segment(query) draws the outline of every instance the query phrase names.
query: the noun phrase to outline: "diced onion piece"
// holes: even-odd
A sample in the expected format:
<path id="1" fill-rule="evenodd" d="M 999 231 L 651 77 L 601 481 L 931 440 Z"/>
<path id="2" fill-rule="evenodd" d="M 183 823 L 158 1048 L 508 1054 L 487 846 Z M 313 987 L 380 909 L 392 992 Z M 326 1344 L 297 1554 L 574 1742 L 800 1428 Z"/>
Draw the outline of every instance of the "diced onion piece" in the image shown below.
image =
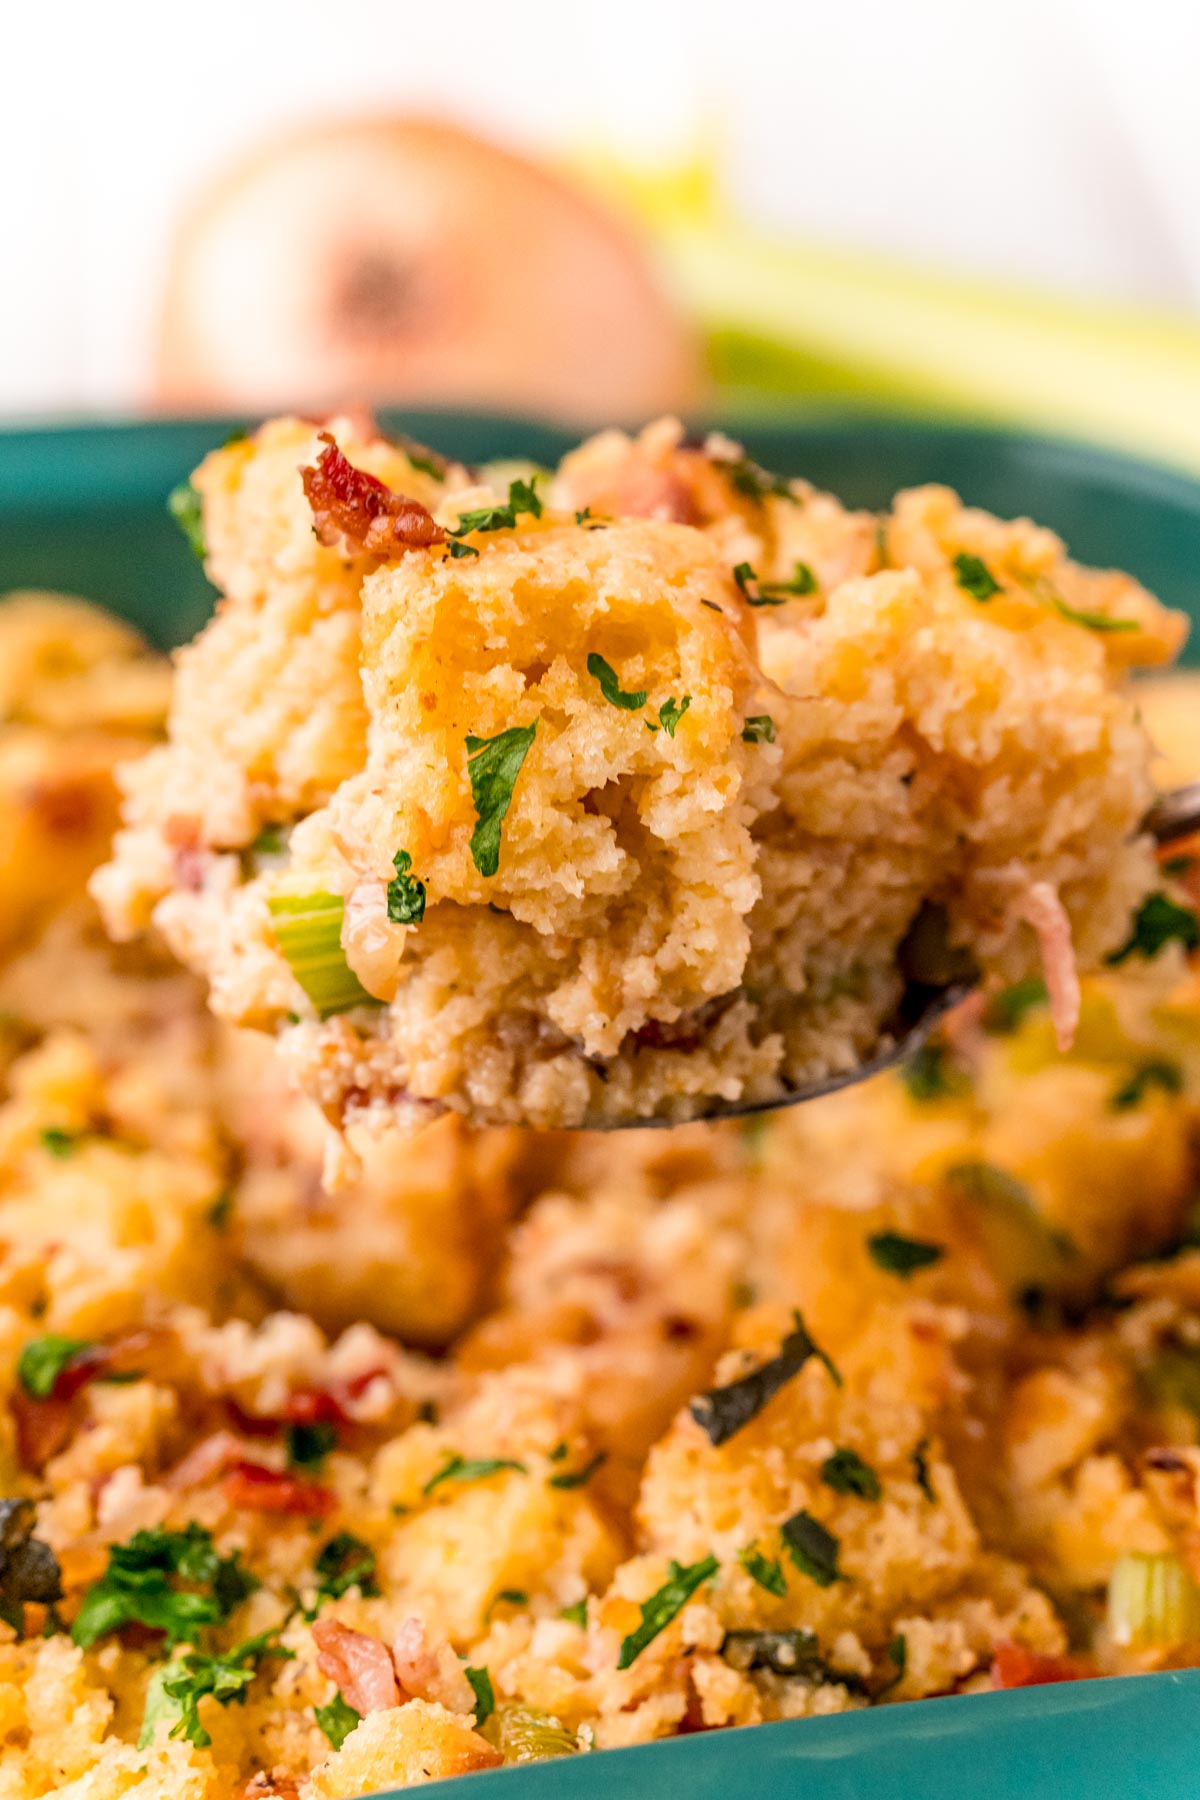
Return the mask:
<path id="1" fill-rule="evenodd" d="M 521 1763 L 575 1754 L 579 1748 L 578 1740 L 558 1719 L 538 1709 L 520 1705 L 506 1705 L 498 1708 L 481 1729 L 481 1733 L 502 1755 L 506 1763 Z"/>
<path id="2" fill-rule="evenodd" d="M 1127 1553 L 1118 1559 L 1111 1574 L 1108 1596 L 1108 1630 L 1117 1647 L 1133 1649 L 1169 1649 L 1200 1639 L 1200 1588 L 1180 1559 L 1174 1554 Z"/>
<path id="3" fill-rule="evenodd" d="M 376 1004 L 347 963 L 341 940 L 344 911 L 343 898 L 331 893 L 319 891 L 303 895 L 282 895 L 269 898 L 268 907 L 274 926 L 276 940 L 294 976 L 322 1020 L 361 1004 Z"/>
<path id="4" fill-rule="evenodd" d="M 383 1002 L 391 1000 L 396 992 L 407 930 L 406 926 L 394 923 L 388 916 L 387 885 L 381 881 L 364 881 L 357 884 L 346 900 L 340 940 L 350 970 L 372 996 Z"/>

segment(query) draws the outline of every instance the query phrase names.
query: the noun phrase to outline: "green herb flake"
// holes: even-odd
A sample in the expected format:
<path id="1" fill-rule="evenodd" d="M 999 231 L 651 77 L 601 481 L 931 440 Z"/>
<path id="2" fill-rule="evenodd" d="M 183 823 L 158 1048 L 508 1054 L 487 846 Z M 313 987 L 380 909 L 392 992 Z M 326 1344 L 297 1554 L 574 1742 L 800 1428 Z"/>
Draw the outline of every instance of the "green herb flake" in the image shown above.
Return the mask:
<path id="1" fill-rule="evenodd" d="M 1001 584 L 996 581 L 986 564 L 981 558 L 966 552 L 959 552 L 953 560 L 956 582 L 960 589 L 978 602 L 987 602 L 1003 591 Z"/>
<path id="2" fill-rule="evenodd" d="M 490 739 L 467 736 L 468 768 L 473 800 L 478 821 L 470 841 L 472 859 L 480 876 L 493 877 L 498 871 L 502 823 L 509 810 L 516 782 L 535 737 L 537 720 L 526 726 L 511 727 Z"/>
<path id="3" fill-rule="evenodd" d="M 418 924 L 423 918 L 426 906 L 426 889 L 424 884 L 411 874 L 412 860 L 408 851 L 401 849 L 392 860 L 396 876 L 387 884 L 386 897 L 388 919 L 394 923 L 408 925 Z"/>
<path id="4" fill-rule="evenodd" d="M 938 1262 L 945 1254 L 944 1247 L 935 1243 L 911 1238 L 895 1232 L 886 1231 L 873 1234 L 867 1238 L 867 1248 L 872 1259 L 881 1270 L 907 1279 L 913 1274 Z"/>
<path id="5" fill-rule="evenodd" d="M 59 1160 L 66 1160 L 73 1157 L 87 1134 L 81 1131 L 75 1131 L 57 1127 L 46 1127 L 39 1132 L 39 1143 L 48 1154 Z"/>
<path id="6" fill-rule="evenodd" d="M 318 1579 L 317 1602 L 339 1599 L 352 1588 L 357 1588 L 364 1597 L 371 1597 L 380 1593 L 375 1578 L 377 1561 L 375 1552 L 360 1539 L 349 1533 L 337 1533 L 324 1545 L 315 1560 L 314 1567 Z"/>
<path id="7" fill-rule="evenodd" d="M 922 1438 L 915 1447 L 912 1456 L 912 1462 L 914 1477 L 924 1496 L 931 1503 L 936 1503 L 936 1496 L 929 1470 L 927 1455 L 929 1444 L 928 1438 Z"/>
<path id="8" fill-rule="evenodd" d="M 672 696 L 659 708 L 659 721 L 669 738 L 673 739 L 679 722 L 690 707 L 691 695 L 684 695 L 678 703 Z"/>
<path id="9" fill-rule="evenodd" d="M 876 1700 L 881 1699 L 902 1681 L 907 1668 L 907 1640 L 903 1634 L 896 1634 L 887 1646 L 887 1655 L 895 1672 L 883 1686 L 877 1690 L 874 1696 Z"/>
<path id="10" fill-rule="evenodd" d="M 1109 1102 L 1111 1111 L 1122 1111 L 1134 1109 L 1140 1104 L 1150 1087 L 1156 1087 L 1170 1095 L 1179 1095 L 1183 1089 L 1183 1074 L 1178 1065 L 1159 1059 L 1152 1059 L 1138 1066 L 1127 1080 L 1114 1091 Z"/>
<path id="11" fill-rule="evenodd" d="M 467 1459 L 460 1454 L 452 1453 L 443 1467 L 428 1480 L 421 1491 L 427 1496 L 444 1482 L 453 1481 L 466 1483 L 485 1479 L 500 1472 L 509 1471 L 527 1474 L 526 1465 L 518 1461 L 503 1458 Z"/>
<path id="12" fill-rule="evenodd" d="M 769 715 L 752 715 L 745 719 L 741 736 L 744 741 L 751 744 L 762 742 L 773 743 L 777 740 L 774 722 Z"/>
<path id="13" fill-rule="evenodd" d="M 168 495 L 167 510 L 180 528 L 197 558 L 203 561 L 207 554 L 203 520 L 203 500 L 189 478 L 178 484 Z"/>
<path id="14" fill-rule="evenodd" d="M 795 501 L 790 479 L 767 470 L 743 454 L 735 458 L 714 458 L 716 466 L 724 470 L 735 491 L 747 498 L 761 501 L 770 495 Z"/>
<path id="15" fill-rule="evenodd" d="M 1200 923 L 1192 911 L 1173 902 L 1164 892 L 1151 894 L 1143 903 L 1136 914 L 1130 938 L 1121 948 L 1108 956 L 1107 961 L 1110 965 L 1119 965 L 1135 954 L 1152 961 L 1170 941 L 1178 941 L 1189 954 L 1200 947 Z"/>
<path id="16" fill-rule="evenodd" d="M 84 1649 L 105 1635 L 132 1623 L 165 1633 L 168 1646 L 194 1641 L 199 1628 L 224 1621 L 260 1584 L 242 1564 L 237 1550 L 224 1558 L 217 1553 L 209 1530 L 193 1522 L 180 1532 L 140 1530 L 124 1544 L 109 1545 L 109 1564 L 103 1576 L 87 1590 L 72 1628 L 72 1639 Z M 171 1577 L 194 1584 L 192 1588 L 173 1587 Z"/>
<path id="17" fill-rule="evenodd" d="M 149 1684 L 138 1748 L 147 1748 L 154 1743 L 157 1726 L 164 1720 L 172 1721 L 168 1737 L 183 1737 L 199 1748 L 208 1747 L 213 1740 L 200 1721 L 198 1706 L 201 1699 L 209 1696 L 223 1706 L 235 1702 L 243 1705 L 262 1661 L 269 1657 L 291 1660 L 294 1653 L 278 1645 L 276 1631 L 267 1631 L 225 1652 L 212 1655 L 192 1650 L 158 1668 Z"/>
<path id="18" fill-rule="evenodd" d="M 207 1210 L 206 1221 L 212 1230 L 223 1233 L 227 1228 L 234 1210 L 234 1195 L 228 1190 L 223 1190 L 212 1202 Z"/>
<path id="19" fill-rule="evenodd" d="M 621 689 L 617 673 L 603 657 L 596 653 L 590 653 L 587 658 L 587 673 L 599 683 L 604 698 L 609 704 L 627 711 L 635 711 L 644 706 L 647 698 L 647 690 L 625 691 Z"/>
<path id="20" fill-rule="evenodd" d="M 500 1589 L 489 1603 L 484 1614 L 485 1622 L 490 1620 L 497 1606 L 504 1605 L 519 1607 L 527 1606 L 529 1598 L 528 1593 L 523 1590 L 511 1589 Z"/>
<path id="21" fill-rule="evenodd" d="M 800 1678 L 816 1683 L 837 1683 L 853 1694 L 865 1694 L 865 1684 L 858 1675 L 833 1669 L 824 1661 L 816 1634 L 806 1629 L 788 1630 L 735 1630 L 727 1632 L 720 1653 L 731 1667 L 743 1672 L 763 1669 L 785 1679 Z"/>
<path id="22" fill-rule="evenodd" d="M 1196 858 L 1190 854 L 1181 854 L 1167 859 L 1162 865 L 1163 874 L 1174 879 L 1179 879 L 1188 875 L 1195 866 Z"/>
<path id="23" fill-rule="evenodd" d="M 1029 1011 L 1048 1004 L 1048 993 L 1044 979 L 1040 977 L 1030 977 L 994 993 L 987 1001 L 982 1020 L 984 1029 L 992 1035 L 1006 1035 L 1017 1031 Z"/>
<path id="24" fill-rule="evenodd" d="M 560 1472 L 549 1477 L 547 1485 L 556 1489 L 568 1490 L 578 1488 L 586 1484 L 591 1477 L 607 1461 L 607 1452 L 597 1451 L 585 1465 L 577 1470 Z"/>
<path id="25" fill-rule="evenodd" d="M 970 1092 L 971 1084 L 968 1074 L 946 1044 L 927 1042 L 901 1067 L 900 1078 L 910 1098 L 921 1105 L 942 1099 L 961 1097 Z"/>
<path id="26" fill-rule="evenodd" d="M 878 1501 L 882 1496 L 882 1486 L 874 1470 L 852 1449 L 839 1446 L 822 1464 L 820 1474 L 823 1482 L 839 1494 L 858 1497 L 870 1501 Z"/>
<path id="27" fill-rule="evenodd" d="M 518 517 L 525 514 L 540 518 L 543 512 L 542 503 L 533 484 L 522 479 L 515 479 L 509 483 L 508 501 L 462 513 L 451 536 L 455 539 L 470 533 L 515 528 Z"/>
<path id="28" fill-rule="evenodd" d="M 495 1710 L 495 1697 L 489 1671 L 485 1668 L 476 1668 L 468 1665 L 464 1667 L 463 1672 L 472 1689 L 475 1699 L 474 1717 L 478 1729 Z"/>
<path id="29" fill-rule="evenodd" d="M 785 1337 L 777 1355 L 733 1382 L 695 1397 L 688 1405 L 692 1417 L 705 1432 L 712 1444 L 719 1447 L 754 1418 L 780 1389 L 799 1372 L 810 1357 L 815 1356 L 823 1363 L 836 1385 L 841 1386 L 841 1376 L 829 1357 L 813 1342 L 798 1311 L 793 1313 L 793 1329 Z"/>
<path id="30" fill-rule="evenodd" d="M 1048 597 L 1052 606 L 1065 620 L 1099 633 L 1118 633 L 1140 630 L 1138 621 L 1097 612 L 1077 609 L 1071 606 L 1055 593 L 1050 593 Z"/>
<path id="31" fill-rule="evenodd" d="M 624 1639 L 620 1647 L 617 1665 L 619 1672 L 628 1669 L 642 1652 L 680 1612 L 698 1588 L 718 1574 L 719 1564 L 716 1556 L 711 1555 L 694 1564 L 684 1567 L 673 1559 L 668 1564 L 668 1580 L 647 1599 L 640 1603 L 641 1621 L 638 1627 Z"/>
<path id="32" fill-rule="evenodd" d="M 55 1334 L 48 1334 L 25 1342 L 20 1352 L 17 1364 L 17 1375 L 21 1386 L 30 1397 L 46 1401 L 52 1397 L 60 1375 L 76 1355 L 91 1348 L 94 1340 L 81 1340 Z"/>
<path id="33" fill-rule="evenodd" d="M 329 1452 L 336 1448 L 339 1442 L 336 1427 L 329 1422 L 320 1420 L 309 1423 L 295 1423 L 288 1426 L 286 1436 L 288 1460 L 292 1466 L 314 1470 L 320 1468 Z"/>
<path id="34" fill-rule="evenodd" d="M 753 1544 L 738 1551 L 738 1561 L 755 1583 L 766 1591 L 777 1597 L 785 1597 L 787 1593 L 787 1581 L 781 1562 L 766 1557 Z"/>
<path id="35" fill-rule="evenodd" d="M 783 1523 L 781 1531 L 785 1544 L 797 1568 L 821 1587 L 828 1587 L 843 1578 L 839 1567 L 840 1541 L 806 1510 L 802 1509 Z"/>
<path id="36" fill-rule="evenodd" d="M 361 1716 L 338 1692 L 328 1704 L 314 1707 L 314 1718 L 334 1751 L 340 1750 L 346 1739 L 361 1721 Z"/>
<path id="37" fill-rule="evenodd" d="M 450 558 L 456 560 L 468 558 L 479 558 L 479 548 L 452 537 L 448 540 L 448 547 Z"/>
<path id="38" fill-rule="evenodd" d="M 588 1605 L 587 1598 L 585 1597 L 561 1610 L 560 1618 L 586 1630 L 588 1622 Z"/>

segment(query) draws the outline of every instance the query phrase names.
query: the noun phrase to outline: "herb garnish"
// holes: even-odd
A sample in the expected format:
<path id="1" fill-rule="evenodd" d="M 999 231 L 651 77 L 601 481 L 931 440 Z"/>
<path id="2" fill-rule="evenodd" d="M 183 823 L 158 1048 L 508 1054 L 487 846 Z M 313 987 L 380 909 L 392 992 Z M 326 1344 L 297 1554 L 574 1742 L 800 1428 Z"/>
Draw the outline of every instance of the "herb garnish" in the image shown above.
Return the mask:
<path id="1" fill-rule="evenodd" d="M 314 1568 L 318 1578 L 317 1593 L 317 1608 L 323 1601 L 341 1598 L 351 1587 L 357 1587 L 365 1598 L 377 1595 L 379 1591 L 375 1578 L 376 1554 L 370 1547 L 352 1534 L 344 1532 L 335 1535 L 322 1548 L 315 1560 Z"/>
<path id="2" fill-rule="evenodd" d="M 426 890 L 424 884 L 410 873 L 412 862 L 409 852 L 402 849 L 396 853 L 392 863 L 396 872 L 386 889 L 387 914 L 390 922 L 407 925 L 419 923 L 423 919 L 426 906 Z"/>
<path id="3" fill-rule="evenodd" d="M 875 1692 L 874 1699 L 879 1700 L 892 1690 L 903 1678 L 907 1667 L 907 1640 L 903 1634 L 896 1634 L 887 1646 L 887 1654 L 896 1672 L 884 1685 Z"/>
<path id="4" fill-rule="evenodd" d="M 824 1589 L 845 1578 L 838 1568 L 840 1541 L 806 1510 L 802 1509 L 783 1523 L 781 1533 L 793 1561 L 799 1570 Z"/>
<path id="5" fill-rule="evenodd" d="M 752 1544 L 738 1551 L 738 1561 L 756 1584 L 777 1597 L 785 1597 L 787 1593 L 786 1577 L 781 1563 L 764 1555 Z"/>
<path id="6" fill-rule="evenodd" d="M 489 1671 L 485 1668 L 476 1668 L 468 1665 L 464 1667 L 463 1672 L 475 1696 L 474 1714 L 476 1727 L 482 1725 L 495 1709 L 495 1697 Z"/>
<path id="7" fill-rule="evenodd" d="M 603 657 L 596 653 L 590 653 L 587 658 L 587 672 L 599 683 L 603 696 L 611 705 L 627 711 L 639 710 L 646 702 L 647 690 L 625 691 L 621 689 L 617 673 Z"/>
<path id="8" fill-rule="evenodd" d="M 746 1375 L 723 1387 L 711 1390 L 692 1399 L 688 1410 L 714 1446 L 720 1446 L 753 1419 L 776 1393 L 815 1355 L 823 1362 L 836 1385 L 841 1386 L 841 1377 L 831 1360 L 811 1339 L 799 1311 L 793 1313 L 794 1327 L 785 1337 L 777 1354 Z"/>
<path id="9" fill-rule="evenodd" d="M 760 742 L 775 743 L 776 734 L 774 722 L 769 715 L 752 715 L 745 719 L 742 732 L 742 740 L 748 743 L 756 743 Z"/>
<path id="10" fill-rule="evenodd" d="M 1165 893 L 1159 892 L 1149 896 L 1142 904 L 1135 916 L 1132 934 L 1124 946 L 1107 957 L 1108 965 L 1119 965 L 1136 953 L 1150 960 L 1155 958 L 1167 943 L 1177 939 L 1189 953 L 1200 947 L 1200 923 L 1193 912 L 1175 903 Z"/>
<path id="11" fill-rule="evenodd" d="M 442 1468 L 427 1481 L 422 1490 L 423 1494 L 428 1495 L 445 1481 L 470 1482 L 484 1479 L 503 1471 L 512 1471 L 526 1474 L 528 1470 L 522 1462 L 504 1458 L 468 1459 L 457 1453 L 452 1453 Z"/>
<path id="12" fill-rule="evenodd" d="M 172 1720 L 168 1737 L 185 1737 L 194 1745 L 202 1748 L 211 1745 L 211 1737 L 199 1720 L 198 1701 L 209 1695 L 222 1705 L 245 1703 L 247 1691 L 259 1672 L 259 1662 L 269 1657 L 291 1660 L 295 1653 L 278 1645 L 274 1629 L 250 1638 L 227 1652 L 212 1655 L 192 1650 L 160 1667 L 150 1680 L 138 1748 L 147 1748 L 154 1742 L 156 1726 L 163 1720 Z"/>
<path id="13" fill-rule="evenodd" d="M 87 1134 L 85 1132 L 68 1130 L 60 1127 L 44 1127 L 39 1134 L 39 1140 L 41 1147 L 58 1160 L 65 1160 L 72 1157 Z"/>
<path id="14" fill-rule="evenodd" d="M 820 1472 L 822 1481 L 834 1491 L 844 1495 L 852 1495 L 871 1501 L 878 1501 L 882 1495 L 881 1483 L 874 1470 L 850 1447 L 838 1447 L 822 1464 Z"/>
<path id="15" fill-rule="evenodd" d="M 1003 1035 L 1013 1032 L 1019 1027 L 1027 1013 L 1034 1008 L 1048 1003 L 1048 993 L 1044 979 L 1040 977 L 1029 977 L 997 992 L 988 999 L 982 1021 L 985 1030 L 994 1035 Z"/>
<path id="16" fill-rule="evenodd" d="M 316 1469 L 320 1467 L 328 1453 L 337 1447 L 339 1439 L 336 1428 L 329 1422 L 320 1420 L 309 1423 L 293 1423 L 288 1426 L 286 1436 L 288 1459 L 293 1466 L 304 1468 Z"/>
<path id="17" fill-rule="evenodd" d="M 734 489 L 747 498 L 761 500 L 770 495 L 790 499 L 795 499 L 790 479 L 767 470 L 743 454 L 735 458 L 712 458 L 717 467 L 724 469 Z"/>
<path id="18" fill-rule="evenodd" d="M 1138 1106 L 1151 1086 L 1156 1086 L 1167 1094 L 1176 1095 L 1183 1091 L 1183 1075 L 1178 1065 L 1159 1059 L 1151 1059 L 1137 1067 L 1128 1079 L 1114 1091 L 1109 1101 L 1110 1109 L 1116 1111 L 1130 1110 Z"/>
<path id="19" fill-rule="evenodd" d="M 733 567 L 734 581 L 750 607 L 781 606 L 791 597 L 808 595 L 818 591 L 817 578 L 808 564 L 797 561 L 792 580 L 785 582 L 764 582 L 760 580 L 751 564 L 743 562 Z"/>
<path id="20" fill-rule="evenodd" d="M 684 1567 L 673 1559 L 668 1564 L 668 1580 L 640 1605 L 641 1621 L 638 1627 L 622 1641 L 617 1663 L 619 1672 L 629 1668 L 641 1653 L 677 1615 L 700 1586 L 718 1573 L 719 1565 L 716 1556 L 711 1555 L 694 1564 Z"/>
<path id="21" fill-rule="evenodd" d="M 455 540 L 469 533 L 515 528 L 518 516 L 525 513 L 537 518 L 542 517 L 543 505 L 532 482 L 517 479 L 510 482 L 507 501 L 462 513 L 455 528 L 448 535 Z"/>
<path id="22" fill-rule="evenodd" d="M 910 1097 L 919 1103 L 960 1096 L 970 1091 L 970 1081 L 964 1068 L 956 1059 L 947 1045 L 927 1042 L 901 1067 L 900 1078 Z"/>
<path id="23" fill-rule="evenodd" d="M 588 1605 L 587 1598 L 585 1597 L 561 1610 L 560 1618 L 574 1624 L 583 1629 L 587 1629 L 588 1617 Z"/>
<path id="24" fill-rule="evenodd" d="M 484 1614 L 485 1623 L 489 1621 L 498 1605 L 505 1604 L 519 1607 L 528 1605 L 529 1596 L 524 1590 L 510 1589 L 500 1589 L 488 1604 Z"/>
<path id="25" fill-rule="evenodd" d="M 669 737 L 674 740 L 677 725 L 691 705 L 691 695 L 684 695 L 678 703 L 673 697 L 664 702 L 659 711 L 659 721 Z"/>
<path id="26" fill-rule="evenodd" d="M 935 1243 L 911 1238 L 889 1231 L 871 1234 L 867 1240 L 867 1248 L 872 1259 L 880 1269 L 907 1279 L 915 1272 L 937 1263 L 945 1254 L 944 1247 Z"/>
<path id="27" fill-rule="evenodd" d="M 168 495 L 167 510 L 183 532 L 193 553 L 201 560 L 205 558 L 207 551 L 203 525 L 203 503 L 200 495 L 189 478 L 176 486 Z"/>
<path id="28" fill-rule="evenodd" d="M 1137 620 L 1117 617 L 1092 611 L 1077 609 L 1071 606 L 1055 593 L 1050 591 L 1047 596 L 1055 610 L 1066 620 L 1100 633 L 1109 633 L 1137 631 L 1139 627 Z"/>
<path id="29" fill-rule="evenodd" d="M 933 1487 L 926 1454 L 929 1444 L 928 1438 L 922 1438 L 915 1447 L 912 1456 L 914 1477 L 923 1494 L 932 1503 L 936 1503 L 936 1494 Z"/>
<path id="30" fill-rule="evenodd" d="M 582 1468 L 574 1471 L 565 1471 L 548 1477 L 547 1485 L 557 1489 L 573 1489 L 583 1486 L 590 1478 L 607 1460 L 607 1453 L 601 1450 L 596 1452 Z"/>
<path id="31" fill-rule="evenodd" d="M 502 823 L 509 809 L 517 779 L 536 734 L 537 724 L 535 720 L 527 726 L 511 727 L 492 738 L 467 737 L 468 771 L 478 821 L 470 841 L 470 850 L 476 870 L 484 877 L 494 876 L 498 868 Z"/>
<path id="32" fill-rule="evenodd" d="M 61 1573 L 56 1556 L 48 1544 L 34 1536 L 36 1513 L 33 1501 L 25 1497 L 0 1498 L 0 1615 L 20 1636 L 24 1636 L 24 1607 L 31 1602 L 51 1608 L 62 1598 Z"/>
<path id="33" fill-rule="evenodd" d="M 192 1641 L 201 1626 L 222 1622 L 260 1583 L 243 1565 L 237 1550 L 224 1558 L 217 1553 L 209 1530 L 193 1522 L 180 1532 L 140 1530 L 124 1545 L 109 1545 L 109 1563 L 104 1575 L 87 1590 L 71 1631 L 75 1644 L 85 1649 L 103 1635 L 133 1623 L 164 1632 L 169 1646 Z M 172 1587 L 171 1576 L 210 1590 L 206 1593 Z"/>
<path id="34" fill-rule="evenodd" d="M 346 1739 L 361 1721 L 362 1716 L 337 1692 L 331 1701 L 321 1706 L 314 1706 L 314 1719 L 334 1750 L 340 1750 Z"/>
<path id="35" fill-rule="evenodd" d="M 961 551 L 953 559 L 956 584 L 975 601 L 986 602 L 1003 591 L 1001 584 L 996 581 L 986 564 L 980 557 Z"/>
<path id="36" fill-rule="evenodd" d="M 823 1659 L 816 1634 L 806 1629 L 790 1630 L 734 1630 L 727 1632 L 720 1653 L 731 1666 L 742 1672 L 764 1669 L 784 1678 L 800 1677 L 815 1682 L 828 1682 L 843 1685 L 852 1693 L 865 1693 L 865 1685 L 859 1676 L 831 1668 Z"/>
<path id="37" fill-rule="evenodd" d="M 228 1189 L 218 1194 L 209 1207 L 206 1214 L 206 1222 L 215 1231 L 222 1232 L 227 1228 L 234 1208 L 234 1196 Z"/>
<path id="38" fill-rule="evenodd" d="M 17 1378 L 27 1394 L 36 1399 L 47 1400 L 52 1397 L 59 1378 L 65 1368 L 77 1354 L 92 1347 L 93 1340 L 80 1340 L 54 1334 L 48 1334 L 25 1342 L 20 1352 L 17 1364 Z"/>

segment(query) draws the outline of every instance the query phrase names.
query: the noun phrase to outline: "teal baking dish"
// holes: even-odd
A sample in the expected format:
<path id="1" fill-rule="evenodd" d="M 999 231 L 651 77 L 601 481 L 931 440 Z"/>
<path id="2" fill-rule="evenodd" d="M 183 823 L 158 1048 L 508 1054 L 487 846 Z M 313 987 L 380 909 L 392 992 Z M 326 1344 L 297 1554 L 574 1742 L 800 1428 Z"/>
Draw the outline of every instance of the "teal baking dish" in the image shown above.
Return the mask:
<path id="1" fill-rule="evenodd" d="M 655 1800 L 761 1800 L 764 1794 L 798 1800 L 1016 1800 L 1059 1800 L 1071 1792 L 1098 1800 L 1200 1800 L 1196 1728 L 1200 1713 L 1200 1670 L 919 1702 L 832 1717 L 688 1736 L 679 1740 L 498 1772 L 481 1779 L 506 1784 L 513 1800 L 611 1800 L 629 1793 Z M 751 454 L 768 467 L 805 476 L 858 505 L 880 505 L 899 487 L 927 480 L 948 481 L 969 500 L 1002 514 L 1029 513 L 1058 530 L 1082 561 L 1126 567 L 1200 626 L 1200 483 L 1179 472 L 1082 445 L 1024 434 L 854 414 L 748 425 L 743 436 Z M 39 585 L 80 593 L 125 614 L 164 646 L 186 640 L 208 615 L 213 594 L 164 507 L 165 494 L 207 451 L 245 421 L 209 420 L 84 424 L 0 432 L 0 590 Z M 513 454 L 549 461 L 567 445 L 564 434 L 534 424 L 475 415 L 405 414 L 402 429 L 468 461 Z M 1184 659 L 1200 662 L 1200 629 Z"/>

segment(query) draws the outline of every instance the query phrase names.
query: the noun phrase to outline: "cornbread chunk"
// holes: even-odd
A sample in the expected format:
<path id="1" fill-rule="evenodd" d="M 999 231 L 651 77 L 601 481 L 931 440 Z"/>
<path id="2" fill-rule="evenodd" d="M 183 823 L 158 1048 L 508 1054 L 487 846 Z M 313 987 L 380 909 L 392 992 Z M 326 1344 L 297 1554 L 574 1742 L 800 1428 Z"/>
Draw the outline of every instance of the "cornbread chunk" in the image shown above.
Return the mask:
<path id="1" fill-rule="evenodd" d="M 169 745 L 129 777 L 125 830 L 94 887 L 111 929 L 126 934 L 153 920 L 179 956 L 206 978 L 219 1014 L 277 1033 L 283 1064 L 334 1125 L 411 1123 L 447 1107 L 477 1123 L 570 1126 L 700 1116 L 718 1100 L 770 1104 L 795 1085 L 850 1072 L 888 1045 L 920 942 L 960 950 L 982 971 L 1015 980 L 1044 962 L 1064 1043 L 1079 1009 L 1077 973 L 1123 943 L 1155 873 L 1138 825 L 1152 796 L 1149 745 L 1120 677 L 1129 665 L 1168 658 L 1183 627 L 1129 578 L 1079 569 L 1051 532 L 965 510 L 947 489 L 915 490 L 880 521 L 761 469 L 723 437 L 688 446 L 676 421 L 591 440 L 548 478 L 494 469 L 487 480 L 352 434 L 280 420 L 206 462 L 197 479 L 223 607 L 182 663 Z"/>

